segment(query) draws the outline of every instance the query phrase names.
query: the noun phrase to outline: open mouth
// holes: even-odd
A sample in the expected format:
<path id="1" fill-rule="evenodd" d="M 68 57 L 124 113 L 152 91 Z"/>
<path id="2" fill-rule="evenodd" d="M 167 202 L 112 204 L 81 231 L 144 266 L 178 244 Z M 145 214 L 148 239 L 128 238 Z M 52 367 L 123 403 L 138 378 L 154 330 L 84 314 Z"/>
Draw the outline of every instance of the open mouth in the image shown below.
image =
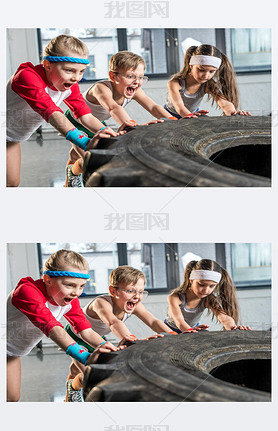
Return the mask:
<path id="1" fill-rule="evenodd" d="M 72 300 L 72 298 L 64 298 L 64 302 L 66 303 L 70 303 Z"/>
<path id="2" fill-rule="evenodd" d="M 127 87 L 126 90 L 126 94 L 130 97 L 132 97 L 134 94 L 137 88 L 138 87 L 134 88 L 132 87 Z"/>
<path id="3" fill-rule="evenodd" d="M 127 301 L 126 307 L 128 310 L 129 311 L 133 311 L 137 303 L 138 302 L 133 302 L 129 301 L 128 303 Z"/>
<path id="4" fill-rule="evenodd" d="M 68 83 L 64 83 L 64 87 L 65 89 L 69 89 L 72 85 L 73 84 Z"/>

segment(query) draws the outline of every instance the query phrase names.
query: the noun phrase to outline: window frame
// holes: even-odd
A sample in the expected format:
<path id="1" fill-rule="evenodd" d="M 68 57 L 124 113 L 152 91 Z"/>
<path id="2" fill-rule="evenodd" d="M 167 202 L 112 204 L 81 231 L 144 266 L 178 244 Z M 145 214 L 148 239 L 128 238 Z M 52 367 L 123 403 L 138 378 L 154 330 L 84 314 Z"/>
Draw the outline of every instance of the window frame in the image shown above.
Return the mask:
<path id="1" fill-rule="evenodd" d="M 179 68 L 178 57 L 178 46 L 175 46 L 175 41 L 178 37 L 176 29 L 172 29 L 164 28 L 164 32 L 166 55 L 166 66 L 167 72 L 161 73 L 149 73 L 146 75 L 152 79 L 164 79 L 177 72 Z M 118 51 L 128 50 L 128 43 L 127 28 L 117 28 Z M 41 29 L 37 27 L 37 34 L 39 54 L 40 56 L 42 52 L 42 38 Z M 104 77 L 95 79 L 82 79 L 82 82 L 94 83 L 106 78 L 105 75 Z"/>
<path id="2" fill-rule="evenodd" d="M 179 48 L 178 31 L 174 28 L 163 28 L 164 32 L 166 56 L 166 67 L 167 71 L 162 73 L 147 73 L 147 76 L 152 79 L 167 79 L 179 70 L 180 70 L 179 59 Z M 230 53 L 232 62 L 232 46 L 231 42 L 232 36 L 232 28 L 215 28 L 215 35 L 216 45 L 223 53 L 227 54 L 227 47 Z M 233 65 L 234 70 L 237 75 L 269 74 L 272 70 L 272 64 L 263 67 L 261 66 L 253 66 L 237 67 Z M 128 48 L 128 37 L 126 28 L 117 28 L 118 51 L 127 50 Z M 39 54 L 42 52 L 42 38 L 41 29 L 37 27 L 37 34 Z M 83 79 L 82 82 L 94 83 L 108 77 L 104 77 L 95 79 Z M 229 39 L 229 48 L 227 45 Z M 227 33 L 229 31 L 229 36 Z"/>
<path id="3" fill-rule="evenodd" d="M 152 295 L 171 292 L 173 286 L 179 286 L 181 282 L 179 274 L 179 264 L 178 243 L 160 243 L 165 245 L 165 252 L 164 256 L 166 265 L 166 287 L 160 288 L 144 289 Z M 233 243 L 213 243 L 215 247 L 215 260 L 225 269 L 230 266 L 229 272 L 232 278 L 232 270 L 233 272 L 232 263 L 231 252 L 228 251 L 228 247 L 231 247 Z M 254 280 L 247 280 L 243 282 L 236 282 L 233 280 L 235 286 L 238 291 L 246 290 L 271 289 L 272 285 L 272 278 L 258 281 Z M 128 265 L 128 243 L 117 243 L 118 265 Z M 39 269 L 42 273 L 42 261 L 43 263 L 41 245 L 39 242 L 37 245 Z M 93 298 L 105 293 L 104 291 L 103 293 L 87 294 L 87 293 L 83 296 Z M 81 254 L 86 258 L 86 252 Z"/>
<path id="4" fill-rule="evenodd" d="M 258 280 L 234 281 L 233 272 L 232 258 L 231 254 L 231 250 L 230 249 L 230 254 L 231 274 L 232 280 L 237 290 L 241 291 L 246 290 L 271 289 L 272 287 L 272 277 L 268 279 L 262 280 Z M 231 243 L 229 244 L 232 250 L 232 245 L 236 243 Z M 272 258 L 271 260 L 271 265 L 272 263 Z"/>
<path id="5" fill-rule="evenodd" d="M 243 67 L 236 66 L 232 63 L 233 59 L 232 44 L 232 30 L 235 28 L 229 28 L 230 47 L 231 57 L 231 62 L 236 75 L 246 75 L 263 74 L 267 74 L 272 73 L 272 45 L 271 48 L 271 57 L 270 64 L 265 66 L 241 66 Z"/>

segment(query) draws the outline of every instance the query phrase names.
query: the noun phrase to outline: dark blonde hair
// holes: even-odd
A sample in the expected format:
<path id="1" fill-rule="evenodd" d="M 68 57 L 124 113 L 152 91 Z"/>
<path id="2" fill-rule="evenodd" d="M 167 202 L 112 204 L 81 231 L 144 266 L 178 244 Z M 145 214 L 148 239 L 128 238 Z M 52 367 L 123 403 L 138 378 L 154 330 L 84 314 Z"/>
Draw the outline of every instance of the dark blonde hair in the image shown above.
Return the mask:
<path id="1" fill-rule="evenodd" d="M 69 250 L 61 249 L 51 255 L 45 263 L 44 267 L 44 271 L 50 270 L 51 271 L 61 271 L 68 270 L 69 267 L 73 267 L 80 270 L 84 271 L 89 272 L 89 267 L 88 263 L 85 258 L 78 253 Z"/>
<path id="2" fill-rule="evenodd" d="M 198 261 L 190 261 L 185 268 L 184 276 L 184 280 L 182 284 L 171 292 L 170 295 L 184 293 L 190 288 L 191 284 L 189 277 L 192 270 L 208 270 L 218 272 L 222 275 L 221 279 L 212 293 L 206 297 L 205 306 L 210 312 L 221 312 L 233 318 L 237 325 L 239 318 L 239 309 L 234 285 L 227 271 L 220 266 L 217 262 L 207 259 L 203 259 Z M 212 317 L 213 320 L 214 315 Z"/>
<path id="3" fill-rule="evenodd" d="M 62 56 L 66 54 L 64 53 L 72 52 L 77 54 L 88 58 L 89 52 L 87 46 L 79 39 L 70 35 L 66 35 L 62 34 L 52 39 L 45 48 L 44 51 L 43 56 Z"/>
<path id="4" fill-rule="evenodd" d="M 190 62 L 191 57 L 195 55 L 205 55 L 217 57 L 222 60 L 219 68 L 214 75 L 205 85 L 205 91 L 210 96 L 218 98 L 224 98 L 233 104 L 237 111 L 239 104 L 239 94 L 234 71 L 233 68 L 226 55 L 222 53 L 214 46 L 205 44 L 198 46 L 192 46 L 187 49 L 184 59 L 184 66 L 179 72 L 171 76 L 170 80 L 185 79 L 190 72 L 191 69 Z M 212 106 L 214 102 L 212 99 Z"/>
<path id="5" fill-rule="evenodd" d="M 145 69 L 145 60 L 140 56 L 131 52 L 127 51 L 120 51 L 112 56 L 109 61 L 109 71 L 113 72 L 117 72 L 120 69 L 128 70 L 129 69 L 135 69 L 137 68 L 139 64 L 144 64 L 143 65 Z"/>
<path id="6" fill-rule="evenodd" d="M 130 284 L 135 285 L 138 281 L 138 280 L 142 278 L 144 280 L 144 284 L 146 281 L 145 276 L 143 272 L 137 269 L 130 266 L 124 265 L 118 267 L 111 272 L 109 276 L 109 285 L 113 287 L 118 287 L 119 284 L 128 285 Z"/>

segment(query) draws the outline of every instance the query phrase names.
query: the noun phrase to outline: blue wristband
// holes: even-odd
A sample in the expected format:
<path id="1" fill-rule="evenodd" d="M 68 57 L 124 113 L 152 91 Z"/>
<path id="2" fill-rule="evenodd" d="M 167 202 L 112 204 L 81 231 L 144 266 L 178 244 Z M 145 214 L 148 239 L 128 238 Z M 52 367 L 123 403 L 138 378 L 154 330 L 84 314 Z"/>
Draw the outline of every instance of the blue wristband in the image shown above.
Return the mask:
<path id="1" fill-rule="evenodd" d="M 88 143 L 90 140 L 84 133 L 76 128 L 72 128 L 66 135 L 66 139 L 70 141 L 74 144 L 86 151 L 86 147 Z"/>
<path id="2" fill-rule="evenodd" d="M 72 343 L 74 344 L 69 345 L 66 351 L 66 353 L 83 364 L 86 365 L 87 360 L 90 355 L 90 353 L 85 350 L 84 349 L 82 346 L 77 343 Z"/>
<path id="3" fill-rule="evenodd" d="M 99 344 L 99 347 L 105 344 L 106 343 L 108 342 L 106 340 L 102 342 Z"/>

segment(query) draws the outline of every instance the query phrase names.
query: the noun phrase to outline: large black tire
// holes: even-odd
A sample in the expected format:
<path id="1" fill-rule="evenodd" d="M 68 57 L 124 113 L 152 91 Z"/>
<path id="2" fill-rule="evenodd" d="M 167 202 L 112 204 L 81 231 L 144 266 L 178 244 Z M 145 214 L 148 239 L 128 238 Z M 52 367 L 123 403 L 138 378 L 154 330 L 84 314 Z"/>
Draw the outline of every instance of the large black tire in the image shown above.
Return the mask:
<path id="1" fill-rule="evenodd" d="M 184 119 L 177 121 L 165 120 L 165 122 L 147 126 L 138 126 L 124 135 L 117 138 L 101 140 L 96 149 L 88 151 L 85 157 L 83 176 L 85 187 L 132 187 L 136 186 L 187 187 L 269 187 L 271 174 L 271 117 L 250 117 L 244 116 L 222 117 L 203 117 L 196 119 Z"/>
<path id="2" fill-rule="evenodd" d="M 248 402 L 271 401 L 271 333 L 264 331 L 237 331 L 214 332 L 206 331 L 177 335 L 170 335 L 157 339 L 137 342 L 123 350 L 115 353 L 100 355 L 99 363 L 86 367 L 84 386 L 84 398 L 86 402 L 95 401 L 183 401 L 187 402 L 206 401 L 243 401 Z"/>

